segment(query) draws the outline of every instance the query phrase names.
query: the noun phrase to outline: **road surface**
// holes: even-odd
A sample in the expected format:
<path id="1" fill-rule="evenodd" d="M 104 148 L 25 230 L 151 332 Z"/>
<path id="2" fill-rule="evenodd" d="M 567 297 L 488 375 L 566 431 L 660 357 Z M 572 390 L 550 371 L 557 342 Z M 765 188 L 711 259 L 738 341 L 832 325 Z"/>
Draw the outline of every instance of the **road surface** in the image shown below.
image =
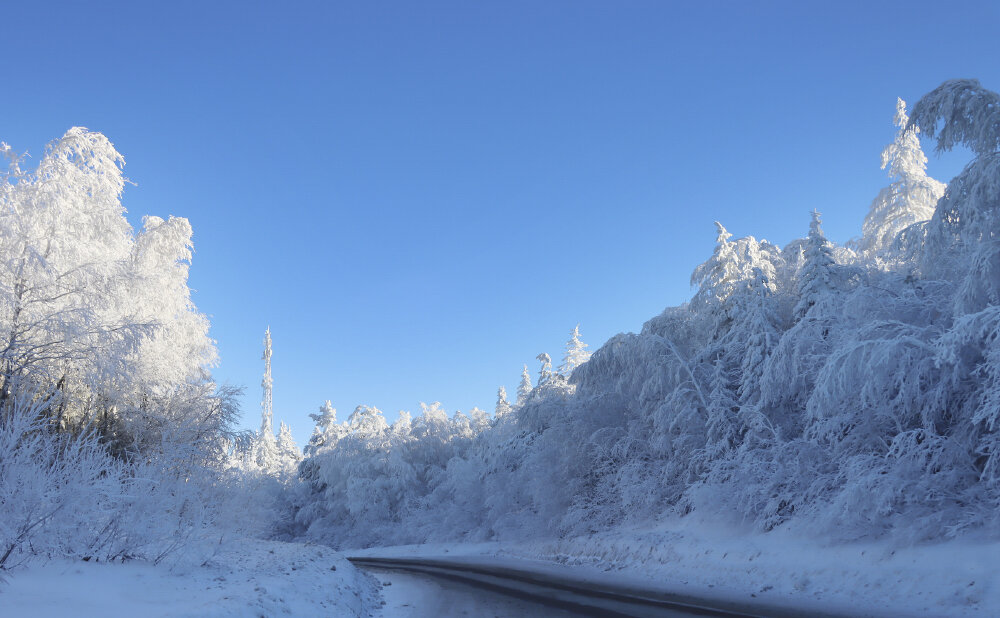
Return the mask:
<path id="1" fill-rule="evenodd" d="M 572 618 L 579 614 L 443 578 L 403 571 L 375 569 L 366 569 L 383 585 L 382 594 L 386 604 L 383 608 L 383 615 L 387 618 L 441 618 L 445 617 L 504 618 L 527 618 L 536 617 Z"/>
<path id="2" fill-rule="evenodd" d="M 543 616 L 621 616 L 650 618 L 707 617 L 766 617 L 783 618 L 803 615 L 787 608 L 738 605 L 723 600 L 700 599 L 595 580 L 577 578 L 572 571 L 555 570 L 473 558 L 417 558 L 364 556 L 347 558 L 356 566 L 371 571 L 383 584 L 383 595 L 386 602 L 385 617 L 493 616 L 497 618 Z"/>

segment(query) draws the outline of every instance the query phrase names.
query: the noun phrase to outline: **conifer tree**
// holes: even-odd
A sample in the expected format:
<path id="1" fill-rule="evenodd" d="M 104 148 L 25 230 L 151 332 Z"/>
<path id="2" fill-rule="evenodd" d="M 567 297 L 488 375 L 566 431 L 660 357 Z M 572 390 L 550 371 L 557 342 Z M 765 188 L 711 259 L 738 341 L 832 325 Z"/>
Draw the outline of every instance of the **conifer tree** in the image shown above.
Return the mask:
<path id="1" fill-rule="evenodd" d="M 507 399 L 507 394 L 504 386 L 500 386 L 498 392 L 494 418 L 498 420 L 508 415 L 512 409 Z"/>
<path id="2" fill-rule="evenodd" d="M 759 397 L 761 379 L 766 361 L 778 343 L 781 335 L 778 325 L 778 319 L 771 306 L 770 301 L 774 286 L 758 268 L 753 280 L 748 284 L 740 319 L 736 328 L 735 338 L 745 342 L 742 360 L 738 393 L 741 406 L 755 405 Z"/>
<path id="3" fill-rule="evenodd" d="M 330 400 L 327 400 L 319 410 L 319 414 L 309 414 L 310 418 L 314 420 L 316 424 L 309 442 L 304 450 L 306 457 L 327 443 L 329 434 L 337 424 L 337 413 Z"/>
<path id="4" fill-rule="evenodd" d="M 714 221 L 717 231 L 716 246 L 711 257 L 705 262 L 697 267 L 691 276 L 691 284 L 700 287 L 695 296 L 695 302 L 702 305 L 715 303 L 724 300 L 733 292 L 740 276 L 737 266 L 737 258 L 735 248 L 735 243 L 729 240 L 732 236 L 720 222 Z"/>
<path id="5" fill-rule="evenodd" d="M 548 354 L 543 352 L 536 357 L 541 363 L 538 385 L 542 386 L 549 383 L 552 379 L 553 375 L 551 358 Z"/>
<path id="6" fill-rule="evenodd" d="M 976 79 L 948 80 L 919 100 L 910 123 L 919 124 L 930 137 L 937 139 L 936 151 L 946 151 L 961 143 L 977 155 L 949 185 L 929 225 L 922 266 L 923 274 L 948 279 L 958 284 L 952 307 L 956 319 L 951 331 L 942 340 L 940 362 L 952 369 L 950 378 L 957 389 L 973 390 L 953 399 L 968 406 L 963 415 L 952 407 L 947 411 L 951 416 L 968 419 L 974 438 L 975 469 L 980 480 L 989 484 L 995 493 L 1000 485 L 1000 307 L 1000 155 L 1000 94 L 983 88 Z"/>
<path id="7" fill-rule="evenodd" d="M 921 147 L 918 136 L 919 127 L 909 123 L 905 102 L 898 98 L 894 123 L 899 129 L 893 142 L 882 151 L 882 169 L 888 169 L 892 183 L 881 191 L 872 204 L 863 224 L 863 235 L 859 248 L 870 256 L 875 256 L 891 248 L 896 237 L 902 230 L 915 223 L 928 220 L 932 217 L 938 201 L 944 193 L 946 185 L 926 175 L 927 158 Z"/>
<path id="8" fill-rule="evenodd" d="M 831 248 L 822 231 L 820 213 L 814 209 L 811 214 L 810 230 L 807 239 L 803 267 L 798 277 L 798 284 L 799 300 L 794 309 L 794 313 L 798 318 L 803 316 L 834 289 L 833 273 L 834 261 Z"/>
<path id="9" fill-rule="evenodd" d="M 709 459 L 716 458 L 722 453 L 736 445 L 738 439 L 739 429 L 737 418 L 739 404 L 733 391 L 732 376 L 726 368 L 723 360 L 719 358 L 714 361 L 707 411 L 706 434 L 707 441 L 705 454 Z"/>
<path id="10" fill-rule="evenodd" d="M 699 288 L 691 302 L 710 319 L 710 332 L 714 341 L 727 339 L 732 322 L 740 308 L 733 306 L 733 298 L 746 288 L 747 282 L 756 278 L 758 270 L 769 280 L 775 281 L 779 267 L 784 268 L 785 260 L 780 249 L 764 240 L 758 241 L 751 236 L 730 241 L 731 235 L 721 223 L 715 222 L 717 230 L 716 247 L 711 257 L 695 269 L 690 282 Z"/>
<path id="11" fill-rule="evenodd" d="M 957 314 L 973 313 L 1000 302 L 1000 245 L 997 241 L 997 231 L 1000 227 L 1000 141 L 1000 95 L 982 87 L 977 80 L 959 79 L 946 82 L 919 100 L 909 125 L 920 125 L 927 135 L 937 139 L 936 151 L 946 151 L 961 143 L 977 155 L 950 184 L 941 200 L 928 227 L 921 268 L 923 275 L 953 280 L 960 286 L 953 308 Z"/>
<path id="12" fill-rule="evenodd" d="M 292 466 L 302 459 L 302 456 L 287 424 L 280 422 L 278 436 L 276 442 L 276 448 L 278 456 L 284 467 Z"/>
<path id="13" fill-rule="evenodd" d="M 516 406 L 522 406 L 526 402 L 533 389 L 530 374 L 526 363 L 523 367 L 521 379 L 517 392 Z"/>
<path id="14" fill-rule="evenodd" d="M 591 353 L 585 350 L 588 346 L 580 338 L 579 323 L 571 333 L 571 337 L 566 344 L 566 350 L 563 363 L 559 369 L 561 374 L 567 378 L 569 378 L 575 368 L 589 360 Z"/>

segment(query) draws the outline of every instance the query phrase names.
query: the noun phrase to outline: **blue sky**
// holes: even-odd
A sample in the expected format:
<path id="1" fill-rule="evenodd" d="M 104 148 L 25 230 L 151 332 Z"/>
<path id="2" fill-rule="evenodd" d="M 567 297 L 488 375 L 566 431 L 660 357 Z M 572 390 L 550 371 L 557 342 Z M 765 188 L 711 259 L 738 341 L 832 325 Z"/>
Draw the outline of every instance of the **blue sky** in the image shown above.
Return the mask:
<path id="1" fill-rule="evenodd" d="M 0 139 L 38 156 L 46 143 L 76 124 L 105 133 L 125 156 L 132 181 L 123 199 L 134 225 L 146 214 L 187 216 L 196 230 L 191 282 L 199 309 L 210 315 L 221 356 L 217 379 L 247 386 L 244 411 L 248 428 L 259 425 L 260 341 L 268 324 L 274 335 L 275 416 L 290 423 L 301 444 L 312 430 L 307 415 L 330 398 L 344 419 L 357 404 L 376 404 L 392 419 L 400 408 L 419 412 L 419 402 L 440 400 L 448 410 L 493 407 L 497 385 L 516 388 L 521 365 L 545 350 L 557 358 L 575 323 L 592 348 L 690 296 L 689 272 L 713 250 L 715 218 L 738 236 L 751 234 L 782 244 L 805 233 L 812 208 L 823 211 L 827 235 L 838 242 L 857 235 L 870 202 L 887 180 L 879 166 L 879 151 L 892 138 L 895 97 L 912 102 L 947 78 L 973 77 L 1000 91 L 1000 11 L 989 3 L 607 2 L 325 2 L 15 3 L 2 9 L 6 72 L 0 102 Z M 931 160 L 930 173 L 947 182 L 965 162 L 961 153 Z"/>

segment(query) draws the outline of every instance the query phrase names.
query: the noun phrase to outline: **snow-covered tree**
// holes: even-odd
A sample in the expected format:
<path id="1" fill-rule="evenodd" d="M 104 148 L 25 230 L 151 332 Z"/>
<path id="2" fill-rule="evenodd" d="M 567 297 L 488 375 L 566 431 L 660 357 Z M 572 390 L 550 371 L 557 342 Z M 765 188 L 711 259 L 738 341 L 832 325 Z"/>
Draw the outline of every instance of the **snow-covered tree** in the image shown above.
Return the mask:
<path id="1" fill-rule="evenodd" d="M 709 461 L 717 458 L 737 445 L 741 431 L 738 416 L 740 406 L 733 388 L 734 380 L 721 358 L 714 362 L 707 408 L 706 435 L 706 451 L 704 458 Z"/>
<path id="2" fill-rule="evenodd" d="M 710 259 L 696 268 L 691 277 L 691 285 L 699 288 L 695 298 L 701 304 L 708 305 L 723 301 L 731 294 L 741 277 L 738 267 L 738 262 L 735 243 L 729 240 L 732 236 L 720 222 L 716 221 L 715 225 L 717 230 L 716 247 Z"/>
<path id="3" fill-rule="evenodd" d="M 771 298 L 775 291 L 774 287 L 761 270 L 757 269 L 753 280 L 749 282 L 740 299 L 739 319 L 734 321 L 732 339 L 742 343 L 742 358 L 740 370 L 740 385 L 738 389 L 739 400 L 743 407 L 755 405 L 760 398 L 760 384 L 766 362 L 777 345 L 781 336 L 780 321 L 773 307 Z"/>
<path id="4" fill-rule="evenodd" d="M 507 399 L 507 394 L 504 386 L 500 386 L 498 390 L 494 417 L 498 420 L 507 416 L 513 409 Z"/>
<path id="5" fill-rule="evenodd" d="M 927 159 L 920 145 L 918 136 L 919 127 L 909 124 L 905 102 L 898 98 L 894 123 L 899 129 L 893 142 L 882 151 L 882 169 L 888 168 L 892 183 L 881 191 L 873 202 L 863 224 L 863 236 L 859 245 L 860 250 L 870 256 L 877 257 L 892 248 L 897 235 L 912 224 L 931 219 L 938 201 L 944 193 L 945 185 L 926 174 Z"/>
<path id="6" fill-rule="evenodd" d="M 376 438 L 388 429 L 388 425 L 385 420 L 382 411 L 373 406 L 358 405 L 348 418 L 347 423 L 352 432 L 367 439 Z"/>
<path id="7" fill-rule="evenodd" d="M 744 288 L 747 282 L 755 278 L 758 270 L 769 280 L 776 280 L 778 269 L 785 264 L 780 249 L 764 240 L 758 241 L 752 236 L 731 240 L 732 236 L 720 222 L 715 222 L 717 230 L 716 247 L 711 257 L 695 269 L 691 278 L 692 285 L 697 285 L 698 289 L 691 302 L 705 318 L 709 320 L 711 336 L 716 339 L 724 337 L 730 326 L 735 309 L 730 301 L 733 294 Z"/>
<path id="8" fill-rule="evenodd" d="M 0 153 L 9 163 L 0 180 L 0 420 L 0 563 L 21 552 L 115 560 L 133 556 L 157 561 L 231 517 L 232 479 L 221 467 L 225 447 L 240 436 L 231 428 L 240 414 L 236 401 L 240 389 L 216 386 L 209 371 L 216 358 L 215 344 L 208 336 L 208 321 L 193 304 L 187 279 L 192 252 L 190 223 L 184 218 L 145 217 L 143 230 L 137 234 L 125 219 L 122 201 L 124 159 L 105 136 L 76 126 L 48 146 L 36 169 L 26 171 L 10 146 L 0 145 Z"/>
<path id="9" fill-rule="evenodd" d="M 528 399 L 533 389 L 530 374 L 526 363 L 523 367 L 521 378 L 517 391 L 517 395 L 516 406 L 523 406 Z"/>
<path id="10" fill-rule="evenodd" d="M 954 324 L 939 342 L 937 363 L 942 366 L 948 400 L 938 393 L 936 408 L 947 412 L 947 417 L 932 416 L 938 426 L 958 433 L 961 457 L 953 465 L 971 466 L 978 484 L 953 482 L 952 492 L 961 487 L 1000 504 L 1000 425 L 997 404 L 1000 400 L 1000 357 L 997 353 L 997 336 L 1000 331 L 1000 183 L 1000 95 L 982 87 L 977 80 L 949 80 L 924 97 L 916 105 L 911 123 L 919 124 L 929 136 L 937 139 L 937 151 L 949 150 L 962 143 L 976 156 L 949 185 L 928 227 L 927 242 L 922 268 L 926 275 L 940 277 L 957 286 L 952 301 Z M 941 457 L 948 453 L 954 462 L 955 441 L 948 441 L 949 433 L 939 437 L 925 429 L 924 434 L 937 438 L 929 443 L 937 448 L 930 452 L 922 440 L 920 454 Z M 967 505 L 969 495 L 956 495 L 955 500 Z"/>
<path id="11" fill-rule="evenodd" d="M 489 414 L 485 411 L 474 406 L 469 412 L 468 416 L 470 420 L 468 431 L 463 430 L 462 434 L 470 438 L 479 434 L 489 428 L 491 421 Z"/>
<path id="12" fill-rule="evenodd" d="M 23 376 L 55 384 L 70 372 L 83 375 L 115 370 L 116 363 L 136 348 L 146 324 L 126 322 L 127 309 L 121 305 L 127 291 L 128 265 L 133 239 L 120 199 L 125 182 L 122 170 L 125 161 L 105 136 L 76 126 L 50 145 L 34 173 L 23 172 L 14 159 L 0 190 L 0 277 L 0 317 L 5 335 L 0 352 L 0 399 L 10 395 L 10 381 Z"/>
<path id="13" fill-rule="evenodd" d="M 929 137 L 937 140 L 936 151 L 947 151 L 960 144 L 968 147 L 978 156 L 991 155 L 1000 151 L 1000 95 L 981 86 L 977 79 L 956 79 L 946 81 L 919 100 L 908 123 L 908 128 L 919 126 Z"/>
<path id="14" fill-rule="evenodd" d="M 543 352 L 536 357 L 540 362 L 541 364 L 538 383 L 539 387 L 546 385 L 552 380 L 553 375 L 551 358 L 548 354 Z"/>
<path id="15" fill-rule="evenodd" d="M 337 413 L 330 400 L 327 400 L 319 410 L 319 414 L 309 414 L 310 418 L 315 421 L 315 425 L 313 433 L 308 444 L 304 449 L 305 456 L 309 456 L 317 449 L 323 446 L 332 438 L 335 440 L 338 436 L 330 435 L 337 433 L 338 424 L 337 419 Z"/>
<path id="16" fill-rule="evenodd" d="M 805 247 L 803 267 L 798 277 L 798 289 L 799 299 L 794 309 L 796 316 L 803 316 L 814 306 L 826 300 L 835 288 L 834 275 L 833 271 L 835 264 L 830 244 L 826 239 L 821 227 L 820 213 L 814 209 L 811 214 L 810 228 Z"/>
<path id="17" fill-rule="evenodd" d="M 285 469 L 290 471 L 293 470 L 295 465 L 303 458 L 287 424 L 280 422 L 279 431 L 276 442 L 276 449 L 278 457 Z"/>
<path id="18" fill-rule="evenodd" d="M 949 150 L 961 143 L 977 155 L 949 185 L 928 227 L 922 270 L 926 275 L 944 278 L 959 283 L 960 290 L 955 299 L 955 309 L 958 314 L 977 311 L 1000 301 L 1000 244 L 997 231 L 1000 227 L 1000 104 L 1000 95 L 982 87 L 977 80 L 952 80 L 944 83 L 918 101 L 909 124 L 921 126 L 928 136 L 937 139 L 936 151 Z"/>
<path id="19" fill-rule="evenodd" d="M 571 337 L 566 344 L 566 350 L 563 362 L 559 369 L 560 373 L 568 379 L 575 368 L 587 361 L 590 357 L 591 353 L 584 348 L 589 347 L 580 338 L 579 323 L 571 333 Z"/>
<path id="20" fill-rule="evenodd" d="M 237 415 L 228 389 L 217 390 L 208 370 L 217 357 L 214 344 L 208 336 L 208 322 L 192 303 L 187 279 L 191 250 L 191 228 L 186 219 L 146 217 L 143 231 L 136 236 L 125 218 L 121 201 L 124 160 L 105 136 L 76 126 L 50 145 L 34 171 L 25 171 L 9 146 L 0 147 L 10 165 L 0 176 L 0 330 L 6 334 L 0 346 L 0 402 L 10 396 L 13 381 L 29 389 L 54 390 L 61 403 L 51 410 L 58 425 L 66 431 L 98 430 L 110 450 L 121 456 L 138 452 L 149 453 L 180 442 L 196 443 L 202 455 L 214 454 Z"/>

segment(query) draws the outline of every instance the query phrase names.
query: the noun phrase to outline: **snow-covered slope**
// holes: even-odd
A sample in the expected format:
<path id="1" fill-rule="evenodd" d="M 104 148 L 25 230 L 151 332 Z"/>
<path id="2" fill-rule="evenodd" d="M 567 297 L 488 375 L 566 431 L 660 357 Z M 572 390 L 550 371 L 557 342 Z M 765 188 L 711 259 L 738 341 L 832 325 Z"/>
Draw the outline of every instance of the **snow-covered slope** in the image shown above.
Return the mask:
<path id="1" fill-rule="evenodd" d="M 262 616 L 370 616 L 381 606 L 375 580 L 356 569 L 338 553 L 324 546 L 247 540 L 231 542 L 203 564 L 165 566 L 136 562 L 110 564 L 63 560 L 33 564 L 6 575 L 8 581 L 0 586 L 0 617 L 60 618 L 66 616 L 100 616 L 104 618 L 169 617 L 255 618 Z"/>
<path id="2" fill-rule="evenodd" d="M 822 545 L 807 537 L 778 530 L 766 534 L 693 526 L 688 522 L 673 522 L 648 530 L 629 530 L 505 547 L 500 555 L 536 558 L 610 572 L 642 585 L 665 588 L 693 595 L 715 595 L 728 600 L 766 603 L 809 611 L 859 616 L 994 616 L 1000 606 L 1000 578 L 995 565 L 1000 543 L 963 540 L 899 548 L 885 541 Z"/>

